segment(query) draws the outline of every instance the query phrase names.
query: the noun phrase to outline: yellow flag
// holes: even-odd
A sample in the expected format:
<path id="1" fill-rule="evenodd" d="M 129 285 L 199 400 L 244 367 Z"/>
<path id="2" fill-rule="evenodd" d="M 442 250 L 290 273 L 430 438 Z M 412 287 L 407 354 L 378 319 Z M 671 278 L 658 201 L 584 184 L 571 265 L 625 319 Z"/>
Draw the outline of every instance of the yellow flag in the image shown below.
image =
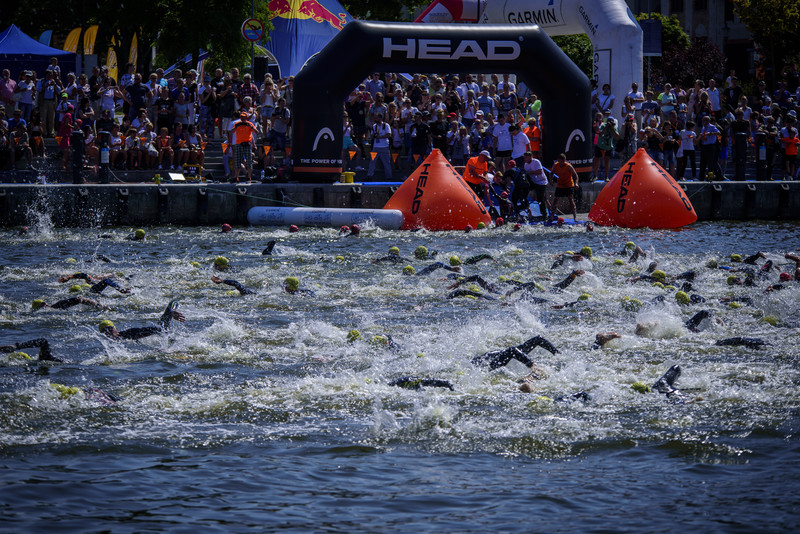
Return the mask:
<path id="1" fill-rule="evenodd" d="M 81 28 L 79 27 L 73 29 L 68 35 L 65 41 L 63 49 L 66 51 L 73 53 L 77 53 L 78 44 L 81 32 Z"/>
<path id="2" fill-rule="evenodd" d="M 115 50 L 113 46 L 109 46 L 108 50 L 107 59 L 106 65 L 108 69 L 108 74 L 112 79 L 117 80 L 118 69 L 118 65 Z"/>
<path id="3" fill-rule="evenodd" d="M 135 68 L 137 64 L 138 58 L 138 44 L 137 35 L 135 32 L 132 38 L 130 47 L 128 63 L 133 64 Z"/>
<path id="4" fill-rule="evenodd" d="M 84 32 L 83 47 L 85 55 L 92 55 L 94 52 L 94 47 L 99 25 L 92 25 Z"/>

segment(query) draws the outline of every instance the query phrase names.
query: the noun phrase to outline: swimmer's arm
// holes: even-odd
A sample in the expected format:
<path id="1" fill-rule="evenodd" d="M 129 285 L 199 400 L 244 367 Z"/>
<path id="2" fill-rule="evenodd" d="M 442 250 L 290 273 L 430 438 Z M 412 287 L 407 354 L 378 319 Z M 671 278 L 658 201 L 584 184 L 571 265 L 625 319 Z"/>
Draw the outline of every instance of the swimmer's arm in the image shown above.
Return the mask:
<path id="1" fill-rule="evenodd" d="M 486 253 L 483 253 L 478 255 L 472 256 L 468 258 L 464 261 L 465 264 L 470 265 L 475 264 L 483 260 L 495 260 L 491 255 Z"/>
<path id="2" fill-rule="evenodd" d="M 220 283 L 234 287 L 235 289 L 239 291 L 241 295 L 245 295 L 254 293 L 255 292 L 245 287 L 239 282 L 233 279 L 222 279 L 216 276 L 212 276 L 212 281 L 218 284 Z"/>
<path id="3" fill-rule="evenodd" d="M 174 319 L 180 322 L 185 322 L 185 316 L 177 311 L 178 304 L 177 300 L 173 300 L 168 304 L 159 321 L 161 324 L 163 329 L 168 329 L 171 319 Z M 122 338 L 122 333 L 120 333 L 120 334 Z"/>
<path id="4" fill-rule="evenodd" d="M 583 275 L 585 272 L 579 269 L 571 272 L 569 276 L 560 282 L 554 285 L 552 290 L 562 290 L 566 288 L 579 276 Z"/>
<path id="5" fill-rule="evenodd" d="M 126 339 L 137 340 L 146 337 L 148 337 L 161 332 L 163 328 L 154 326 L 144 327 L 132 328 L 125 330 L 119 332 L 119 338 Z"/>
<path id="6" fill-rule="evenodd" d="M 743 263 L 746 264 L 754 265 L 759 258 L 761 258 L 766 259 L 766 255 L 762 252 L 760 251 L 755 254 L 749 256 L 743 260 Z"/>
<path id="7" fill-rule="evenodd" d="M 25 348 L 37 348 L 40 350 L 38 359 L 44 361 L 53 361 L 60 362 L 63 360 L 53 357 L 47 339 L 43 338 L 38 338 L 36 339 L 30 340 L 15 344 L 11 346 L 6 346 L 0 347 L 0 352 L 13 352 Z"/>
<path id="8" fill-rule="evenodd" d="M 64 283 L 68 281 L 76 279 L 80 279 L 84 280 L 88 283 L 91 283 L 93 281 L 91 277 L 85 273 L 77 273 L 70 275 L 66 275 L 59 277 L 58 282 L 60 283 Z"/>

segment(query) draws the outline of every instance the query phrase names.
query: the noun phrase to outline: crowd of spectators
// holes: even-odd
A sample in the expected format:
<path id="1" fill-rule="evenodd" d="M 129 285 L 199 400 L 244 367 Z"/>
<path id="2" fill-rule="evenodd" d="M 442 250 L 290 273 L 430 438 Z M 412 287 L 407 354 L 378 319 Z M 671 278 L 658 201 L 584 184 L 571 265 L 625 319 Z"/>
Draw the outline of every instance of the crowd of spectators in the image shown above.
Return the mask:
<path id="1" fill-rule="evenodd" d="M 264 167 L 281 163 L 290 146 L 294 78 L 274 79 L 269 74 L 259 83 L 237 69 L 219 69 L 200 80 L 196 71 L 173 71 L 167 79 L 159 68 L 145 80 L 130 64 L 118 82 L 108 76 L 107 69 L 95 67 L 90 76 L 61 73 L 56 58 L 42 75 L 26 70 L 14 81 L 5 69 L 0 87 L 0 170 L 23 160 L 31 167 L 36 157 L 45 156 L 43 138 L 55 137 L 62 152 L 61 168 L 67 168 L 76 143 L 81 143 L 81 163 L 97 166 L 100 145 L 109 144 L 109 163 L 116 167 L 165 169 L 190 164 L 203 166 L 206 142 L 213 138 L 223 139 L 227 174 L 237 175 L 240 164 L 254 158 Z M 613 161 L 626 161 L 641 146 L 676 179 L 722 179 L 747 162 L 757 162 L 760 179 L 795 179 L 798 138 L 796 121 L 800 91 L 796 83 L 783 81 L 771 91 L 761 82 L 747 95 L 733 72 L 726 80 L 698 80 L 687 90 L 676 83 L 666 83 L 657 90 L 640 91 L 635 82 L 621 99 L 612 94 L 607 83 L 592 92 L 594 158 L 591 179 L 608 179 L 613 173 Z M 528 151 L 533 159 L 540 158 L 542 144 L 547 142 L 546 125 L 541 124 L 543 102 L 523 83 L 515 84 L 508 74 L 445 76 L 415 74 L 408 79 L 394 73 L 374 73 L 357 86 L 344 101 L 344 170 L 366 171 L 371 178 L 379 165 L 387 179 L 409 175 L 433 149 L 438 149 L 457 167 L 486 150 L 490 155 L 493 175 L 500 184 L 511 160 L 520 168 Z M 246 122 L 254 125 L 253 134 L 236 139 L 236 127 Z M 247 138 L 249 159 L 237 147 Z"/>

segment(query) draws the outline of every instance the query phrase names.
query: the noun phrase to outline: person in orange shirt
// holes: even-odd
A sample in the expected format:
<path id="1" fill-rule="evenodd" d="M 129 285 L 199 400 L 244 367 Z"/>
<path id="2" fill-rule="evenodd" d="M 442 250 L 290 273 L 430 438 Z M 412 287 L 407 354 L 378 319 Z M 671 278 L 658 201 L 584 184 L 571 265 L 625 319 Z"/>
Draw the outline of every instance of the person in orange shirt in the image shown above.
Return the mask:
<path id="1" fill-rule="evenodd" d="M 795 180 L 796 163 L 798 152 L 798 144 L 800 144 L 800 140 L 798 137 L 797 130 L 790 126 L 787 130 L 787 136 L 781 139 L 784 145 L 785 179 L 791 180 Z"/>
<path id="2" fill-rule="evenodd" d="M 242 159 L 244 161 L 247 174 L 247 180 L 252 182 L 252 150 L 251 146 L 253 138 L 252 133 L 259 133 L 254 124 L 248 120 L 248 114 L 245 112 L 240 112 L 240 119 L 232 124 L 229 134 L 229 142 L 233 148 L 232 181 L 237 184 Z"/>
<path id="3" fill-rule="evenodd" d="M 537 126 L 535 118 L 532 117 L 527 120 L 528 127 L 524 128 L 523 133 L 528 137 L 530 144 L 530 150 L 534 158 L 539 159 L 541 158 L 541 132 L 539 127 Z"/>
<path id="4" fill-rule="evenodd" d="M 479 198 L 485 197 L 488 201 L 488 205 L 492 206 L 491 196 L 488 194 L 489 182 L 487 175 L 488 165 L 491 155 L 488 151 L 484 150 L 477 155 L 469 159 L 465 167 L 463 178 L 466 182 Z"/>
<path id="5" fill-rule="evenodd" d="M 566 161 L 566 154 L 560 153 L 552 169 L 552 177 L 556 180 L 556 185 L 553 209 L 554 214 L 559 207 L 559 199 L 564 198 L 570 199 L 569 200 L 575 222 L 577 218 L 576 206 L 574 198 L 575 191 L 578 185 L 578 174 L 572 165 Z"/>

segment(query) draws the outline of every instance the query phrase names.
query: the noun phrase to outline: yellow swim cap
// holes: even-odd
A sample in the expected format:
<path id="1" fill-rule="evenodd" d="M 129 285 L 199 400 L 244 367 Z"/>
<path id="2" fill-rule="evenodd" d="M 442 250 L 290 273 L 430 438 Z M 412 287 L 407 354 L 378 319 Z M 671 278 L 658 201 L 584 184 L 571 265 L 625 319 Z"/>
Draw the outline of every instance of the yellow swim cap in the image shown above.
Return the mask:
<path id="1" fill-rule="evenodd" d="M 83 290 L 83 286 L 79 284 L 74 284 L 69 288 L 69 292 L 72 293 L 77 293 L 82 291 Z"/>
<path id="2" fill-rule="evenodd" d="M 478 222 L 477 225 L 477 229 L 485 229 L 486 227 L 486 226 L 484 222 Z"/>
<path id="3" fill-rule="evenodd" d="M 419 245 L 415 250 L 414 254 L 417 259 L 422 259 L 427 257 L 428 253 L 428 249 L 424 246 Z"/>
<path id="4" fill-rule="evenodd" d="M 686 292 L 682 291 L 677 291 L 675 295 L 676 300 L 679 304 L 684 305 L 686 305 L 690 303 L 690 298 L 688 294 Z"/>
<path id="5" fill-rule="evenodd" d="M 222 256 L 218 256 L 220 257 L 215 258 L 214 263 L 215 267 L 222 269 L 226 269 L 229 265 L 229 261 L 226 257 Z"/>
<path id="6" fill-rule="evenodd" d="M 664 282 L 666 279 L 666 273 L 662 270 L 656 270 L 652 273 L 652 277 L 655 278 L 661 282 Z"/>
<path id="7" fill-rule="evenodd" d="M 109 320 L 104 320 L 100 322 L 99 327 L 98 327 L 100 332 L 104 332 L 106 329 L 110 328 L 114 328 L 114 325 L 115 326 L 113 322 Z"/>
<path id="8" fill-rule="evenodd" d="M 45 302 L 41 299 L 35 299 L 32 303 L 32 309 L 37 310 L 41 308 L 45 305 Z"/>
<path id="9" fill-rule="evenodd" d="M 642 382 L 634 382 L 631 386 L 632 389 L 637 392 L 642 394 L 650 392 L 651 390 L 650 386 Z"/>
<path id="10" fill-rule="evenodd" d="M 636 246 L 635 243 L 633 241 L 629 241 L 625 243 L 625 248 L 630 249 L 636 248 L 634 247 Z"/>
<path id="11" fill-rule="evenodd" d="M 291 292 L 296 292 L 299 288 L 299 279 L 295 277 L 287 277 L 284 281 L 284 287 L 286 291 Z"/>
<path id="12" fill-rule="evenodd" d="M 585 257 L 590 258 L 592 255 L 592 251 L 591 247 L 587 246 L 585 246 L 581 248 L 580 253 L 582 255 Z"/>
<path id="13" fill-rule="evenodd" d="M 415 269 L 412 265 L 408 265 L 404 267 L 402 271 L 404 275 L 414 275 L 415 273 Z"/>
<path id="14" fill-rule="evenodd" d="M 134 236 L 136 240 L 140 240 L 144 239 L 146 234 L 144 229 L 139 228 L 141 229 L 136 229 L 134 233 Z"/>
<path id="15" fill-rule="evenodd" d="M 741 262 L 742 260 L 742 256 L 739 254 L 731 254 L 731 256 L 730 258 L 732 262 Z"/>
<path id="16" fill-rule="evenodd" d="M 624 265 L 624 261 L 620 259 L 615 259 L 613 263 L 615 265 Z"/>
<path id="17" fill-rule="evenodd" d="M 460 259 L 457 255 L 454 255 L 450 257 L 449 262 L 451 266 L 458 266 L 462 263 Z"/>
<path id="18" fill-rule="evenodd" d="M 356 329 L 352 329 L 354 330 L 349 331 L 347 337 L 347 341 L 350 342 L 354 342 L 361 339 L 362 338 L 361 333 Z"/>
<path id="19" fill-rule="evenodd" d="M 395 256 L 399 256 L 400 255 L 400 251 L 398 247 L 394 246 L 393 246 L 389 248 L 389 255 Z"/>
<path id="20" fill-rule="evenodd" d="M 370 344 L 378 346 L 385 346 L 389 344 L 389 340 L 387 336 L 381 335 L 378 334 L 373 336 L 370 341 Z"/>
<path id="21" fill-rule="evenodd" d="M 31 360 L 31 358 L 28 354 L 24 352 L 16 351 L 17 352 L 12 352 L 8 354 L 8 358 L 10 361 L 13 360 Z"/>
<path id="22" fill-rule="evenodd" d="M 582 293 L 582 294 L 578 296 L 578 300 L 581 301 L 589 300 L 590 296 L 588 293 Z"/>

